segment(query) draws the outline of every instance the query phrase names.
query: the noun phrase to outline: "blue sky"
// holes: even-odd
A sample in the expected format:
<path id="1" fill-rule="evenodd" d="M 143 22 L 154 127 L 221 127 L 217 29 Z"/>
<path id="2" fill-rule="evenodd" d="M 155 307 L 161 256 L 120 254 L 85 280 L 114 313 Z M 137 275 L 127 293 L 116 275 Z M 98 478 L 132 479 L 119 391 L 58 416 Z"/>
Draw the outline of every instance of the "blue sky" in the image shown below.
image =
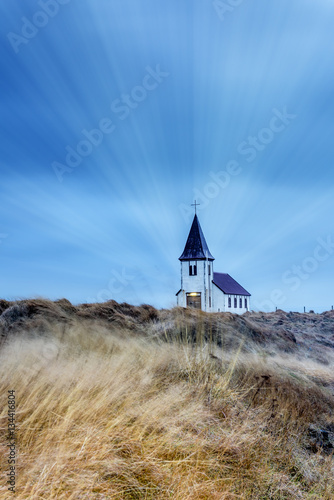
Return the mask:
<path id="1" fill-rule="evenodd" d="M 179 262 L 194 213 L 190 205 L 196 197 L 199 202 L 198 216 L 215 262 L 215 271 L 229 273 L 253 294 L 253 309 L 329 309 L 334 303 L 333 157 L 334 151 L 334 47 L 333 42 L 334 4 L 329 0 L 246 0 L 242 1 L 152 0 L 12 0 L 1 7 L 0 97 L 1 101 L 0 214 L 1 297 L 11 299 L 42 296 L 52 298 L 66 297 L 75 303 L 111 299 L 137 304 L 150 303 L 157 307 L 172 307 L 180 283 Z"/>

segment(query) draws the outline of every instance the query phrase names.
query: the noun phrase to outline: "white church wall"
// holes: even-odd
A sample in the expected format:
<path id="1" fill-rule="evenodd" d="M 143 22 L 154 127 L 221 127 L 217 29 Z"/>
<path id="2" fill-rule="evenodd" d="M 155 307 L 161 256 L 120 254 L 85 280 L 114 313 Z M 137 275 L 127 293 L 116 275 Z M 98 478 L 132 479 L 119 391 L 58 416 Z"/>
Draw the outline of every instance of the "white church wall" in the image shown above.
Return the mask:
<path id="1" fill-rule="evenodd" d="M 202 260 L 193 261 L 181 261 L 181 288 L 185 293 L 180 292 L 178 296 L 178 305 L 186 308 L 186 293 L 190 293 L 194 292 L 201 293 L 201 306 L 203 311 L 212 311 L 213 297 L 212 298 L 213 290 L 212 280 L 213 272 L 213 262 Z M 189 265 L 193 266 L 197 265 L 197 275 L 189 275 Z M 208 265 L 210 265 L 210 276 L 208 270 Z M 210 305 L 210 296 L 211 298 L 211 308 Z"/>
<path id="2" fill-rule="evenodd" d="M 213 285 L 214 308 L 215 313 L 216 312 L 223 312 L 227 310 L 226 296 L 217 286 Z"/>
<path id="3" fill-rule="evenodd" d="M 207 292 L 206 296 L 207 300 L 206 311 L 210 312 L 214 311 L 214 305 L 213 288 L 214 286 L 212 282 L 214 269 L 213 266 L 213 261 L 204 261 L 205 265 L 205 270 L 206 276 L 205 281 L 207 288 Z"/>
<path id="4" fill-rule="evenodd" d="M 226 310 L 232 313 L 237 314 L 242 314 L 248 310 L 244 307 L 245 301 L 244 303 L 245 296 L 235 295 L 227 295 L 227 300 L 228 302 L 228 297 L 231 297 L 231 307 L 227 307 L 227 309 Z M 241 298 L 242 307 L 240 307 L 240 300 Z M 235 299 L 236 301 L 237 306 L 235 308 Z"/>
<path id="5" fill-rule="evenodd" d="M 186 307 L 185 293 L 184 290 L 182 290 L 178 293 L 177 298 L 177 306 L 184 307 Z"/>
<path id="6" fill-rule="evenodd" d="M 231 294 L 225 294 L 216 286 L 213 287 L 214 303 L 214 311 L 217 312 L 225 312 L 223 311 L 230 312 L 236 314 L 242 314 L 249 310 L 250 310 L 250 297 L 246 296 L 237 295 Z M 231 299 L 231 307 L 228 306 L 228 302 L 229 296 Z M 234 307 L 235 301 L 235 297 L 237 301 L 237 307 Z M 240 309 L 240 298 L 242 302 L 242 306 Z M 247 301 L 247 307 L 245 307 L 245 298 Z"/>

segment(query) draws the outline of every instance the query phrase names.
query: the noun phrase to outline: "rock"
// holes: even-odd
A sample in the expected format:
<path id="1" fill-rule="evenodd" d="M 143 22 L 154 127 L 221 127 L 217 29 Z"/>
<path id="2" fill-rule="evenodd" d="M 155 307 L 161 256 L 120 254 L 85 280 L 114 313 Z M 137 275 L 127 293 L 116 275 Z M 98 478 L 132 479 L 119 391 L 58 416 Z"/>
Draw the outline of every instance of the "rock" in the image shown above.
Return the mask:
<path id="1" fill-rule="evenodd" d="M 22 303 L 20 303 L 12 306 L 5 310 L 0 317 L 2 324 L 3 322 L 6 326 L 12 324 L 24 318 L 28 318 L 28 309 L 26 305 Z"/>
<path id="2" fill-rule="evenodd" d="M 334 433 L 332 430 L 334 427 L 332 424 L 324 428 L 318 428 L 313 425 L 311 425 L 308 430 L 309 446 L 307 447 L 311 452 L 316 453 L 320 451 L 328 455 L 333 454 L 334 450 Z"/>

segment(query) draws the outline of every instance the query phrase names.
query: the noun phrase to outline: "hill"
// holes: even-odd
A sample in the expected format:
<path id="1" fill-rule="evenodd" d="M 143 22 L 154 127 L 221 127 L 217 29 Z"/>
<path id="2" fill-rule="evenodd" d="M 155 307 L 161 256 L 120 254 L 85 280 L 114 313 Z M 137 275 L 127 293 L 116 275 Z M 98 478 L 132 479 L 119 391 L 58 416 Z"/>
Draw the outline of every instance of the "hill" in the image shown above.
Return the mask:
<path id="1" fill-rule="evenodd" d="M 6 475 L 8 452 L 6 444 L 7 390 L 15 390 L 17 429 L 16 499 L 92 499 L 235 499 L 334 499 L 334 471 L 333 456 L 334 434 L 334 315 L 332 311 L 321 314 L 275 313 L 250 313 L 240 316 L 224 313 L 209 314 L 187 309 L 157 310 L 148 305 L 136 306 L 109 301 L 103 304 L 85 304 L 74 306 L 65 299 L 53 302 L 41 298 L 14 302 L 0 301 L 0 329 L 2 341 L 0 353 L 1 391 L 1 470 Z M 4 481 L 0 488 L 1 498 L 10 498 Z"/>
<path id="2" fill-rule="evenodd" d="M 115 300 L 103 303 L 72 305 L 66 298 L 54 302 L 43 299 L 33 299 L 13 302 L 0 300 L 0 331 L 2 339 L 22 333 L 44 336 L 56 326 L 62 326 L 64 330 L 74 324 L 79 324 L 87 328 L 92 324 L 98 324 L 111 331 L 115 328 L 119 328 L 135 335 L 142 335 L 149 338 L 167 338 L 171 340 L 186 337 L 191 341 L 202 340 L 212 342 L 221 348 L 229 350 L 237 348 L 242 344 L 242 351 L 247 352 L 265 351 L 269 354 L 282 353 L 291 353 L 300 358 L 307 358 L 327 365 L 334 360 L 334 310 L 319 314 L 286 312 L 279 310 L 273 313 L 249 312 L 241 316 L 229 313 L 206 313 L 196 310 L 179 308 L 158 310 L 149 305 L 133 306 L 126 303 L 119 304 Z"/>

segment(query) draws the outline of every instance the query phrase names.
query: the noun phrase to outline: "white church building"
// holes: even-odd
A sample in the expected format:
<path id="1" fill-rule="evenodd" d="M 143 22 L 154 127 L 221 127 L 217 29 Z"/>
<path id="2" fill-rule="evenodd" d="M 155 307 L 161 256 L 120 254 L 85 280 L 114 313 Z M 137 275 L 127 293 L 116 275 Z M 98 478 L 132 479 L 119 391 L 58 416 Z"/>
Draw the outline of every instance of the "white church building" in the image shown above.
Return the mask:
<path id="1" fill-rule="evenodd" d="M 197 216 L 196 211 L 183 253 L 179 258 L 181 264 L 181 287 L 177 294 L 177 305 L 183 307 L 190 307 L 199 309 L 209 312 L 228 312 L 242 314 L 250 310 L 250 293 L 246 290 L 228 274 L 224 273 L 219 273 L 214 271 L 214 258 L 211 254 L 208 247 Z"/>

